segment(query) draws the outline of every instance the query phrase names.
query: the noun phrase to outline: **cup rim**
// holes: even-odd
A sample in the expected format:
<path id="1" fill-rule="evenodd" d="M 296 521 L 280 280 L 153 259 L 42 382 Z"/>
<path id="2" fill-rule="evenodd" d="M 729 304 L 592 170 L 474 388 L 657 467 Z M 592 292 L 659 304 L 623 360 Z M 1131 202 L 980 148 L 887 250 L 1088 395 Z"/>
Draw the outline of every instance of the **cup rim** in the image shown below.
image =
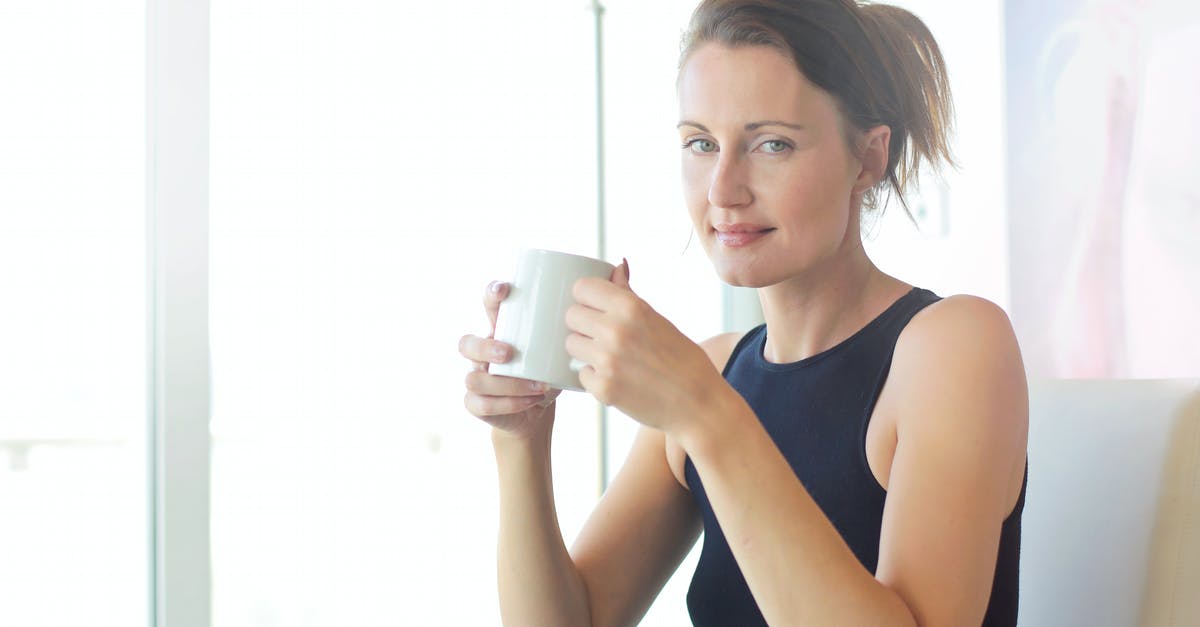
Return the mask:
<path id="1" fill-rule="evenodd" d="M 615 264 L 603 259 L 579 254 L 550 249 L 531 247 L 525 247 L 521 249 L 521 256 L 530 253 L 541 255 L 548 255 L 573 258 L 583 260 L 594 262 L 599 262 L 607 265 L 615 269 Z"/>

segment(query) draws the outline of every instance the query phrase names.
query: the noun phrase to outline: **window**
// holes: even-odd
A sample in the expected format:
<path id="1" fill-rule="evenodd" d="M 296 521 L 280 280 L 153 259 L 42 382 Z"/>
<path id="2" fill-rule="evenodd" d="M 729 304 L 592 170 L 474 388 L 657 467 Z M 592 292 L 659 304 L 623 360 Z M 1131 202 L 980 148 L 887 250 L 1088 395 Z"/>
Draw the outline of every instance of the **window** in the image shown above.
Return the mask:
<path id="1" fill-rule="evenodd" d="M 213 616 L 216 627 L 275 625 L 498 625 L 494 558 L 497 526 L 496 477 L 488 427 L 464 411 L 462 380 L 468 365 L 456 354 L 459 337 L 487 326 L 479 299 L 488 280 L 508 277 L 523 244 L 594 254 L 596 215 L 592 15 L 583 5 L 552 0 L 409 5 L 387 2 L 217 2 L 212 3 L 211 318 L 213 356 Z M 597 481 L 596 405 L 588 396 L 567 393 L 555 425 L 555 484 L 564 535 L 573 538 L 595 501 Z"/>
<path id="2" fill-rule="evenodd" d="M 90 625 L 122 627 L 144 623 L 147 615 L 146 349 L 145 110 L 145 2 L 120 0 L 100 4 L 70 0 L 5 1 L 0 9 L 0 244 L 0 528 L 0 623 L 11 625 Z"/>

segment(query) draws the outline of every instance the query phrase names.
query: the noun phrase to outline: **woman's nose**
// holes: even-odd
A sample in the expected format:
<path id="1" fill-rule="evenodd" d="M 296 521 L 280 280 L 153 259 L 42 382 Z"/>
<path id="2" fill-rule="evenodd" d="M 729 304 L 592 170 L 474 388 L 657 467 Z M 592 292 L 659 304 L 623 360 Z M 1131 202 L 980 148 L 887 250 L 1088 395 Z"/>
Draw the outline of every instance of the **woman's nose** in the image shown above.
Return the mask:
<path id="1" fill-rule="evenodd" d="M 739 156 L 724 153 L 718 159 L 709 184 L 708 200 L 711 206 L 725 208 L 735 208 L 747 206 L 753 199 L 746 175 L 744 164 Z"/>

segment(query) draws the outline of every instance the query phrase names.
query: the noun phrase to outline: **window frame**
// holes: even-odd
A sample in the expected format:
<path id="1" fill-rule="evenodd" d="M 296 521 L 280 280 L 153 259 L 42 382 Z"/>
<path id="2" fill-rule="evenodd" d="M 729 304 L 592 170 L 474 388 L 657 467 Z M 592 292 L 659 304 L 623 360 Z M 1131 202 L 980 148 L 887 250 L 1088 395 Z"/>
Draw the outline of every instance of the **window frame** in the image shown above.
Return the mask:
<path id="1" fill-rule="evenodd" d="M 147 479 L 149 546 L 149 593 L 148 622 L 152 627 L 208 627 L 211 623 L 210 516 L 210 364 L 208 323 L 209 33 L 209 0 L 146 0 L 146 143 L 147 295 Z"/>

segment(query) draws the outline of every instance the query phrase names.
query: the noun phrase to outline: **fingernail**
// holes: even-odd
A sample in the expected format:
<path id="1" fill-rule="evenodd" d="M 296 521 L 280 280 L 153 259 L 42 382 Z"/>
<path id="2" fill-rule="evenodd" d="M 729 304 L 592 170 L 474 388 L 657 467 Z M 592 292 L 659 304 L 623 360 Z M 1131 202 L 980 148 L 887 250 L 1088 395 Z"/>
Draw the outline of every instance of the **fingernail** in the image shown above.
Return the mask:
<path id="1" fill-rule="evenodd" d="M 629 265 L 627 259 L 623 257 L 622 259 L 622 263 L 627 282 L 630 277 L 630 270 Z"/>
<path id="2" fill-rule="evenodd" d="M 545 383 L 535 381 L 531 381 L 528 386 L 530 390 L 537 392 L 543 392 L 547 390 L 547 387 Z"/>
<path id="3" fill-rule="evenodd" d="M 505 357 L 507 353 L 507 349 L 502 346 L 494 346 L 491 351 L 494 358 L 499 358 L 501 359 Z"/>
<path id="4" fill-rule="evenodd" d="M 498 294 L 500 291 L 502 286 L 502 282 L 498 281 L 493 281 L 489 286 L 490 291 L 495 294 Z"/>

